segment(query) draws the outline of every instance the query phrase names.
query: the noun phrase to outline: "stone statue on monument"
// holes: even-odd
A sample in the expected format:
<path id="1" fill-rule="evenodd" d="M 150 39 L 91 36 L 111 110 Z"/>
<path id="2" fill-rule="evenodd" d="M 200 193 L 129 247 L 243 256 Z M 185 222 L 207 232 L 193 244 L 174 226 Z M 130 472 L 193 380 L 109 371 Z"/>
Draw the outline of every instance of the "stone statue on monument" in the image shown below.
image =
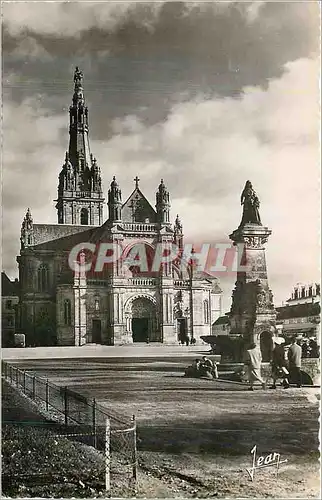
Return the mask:
<path id="1" fill-rule="evenodd" d="M 251 224 L 262 225 L 259 213 L 259 209 L 260 203 L 258 198 L 254 190 L 250 181 L 248 180 L 245 185 L 244 189 L 241 195 L 241 203 L 243 206 L 243 213 L 241 222 L 240 227 L 245 225 L 249 223 Z"/>

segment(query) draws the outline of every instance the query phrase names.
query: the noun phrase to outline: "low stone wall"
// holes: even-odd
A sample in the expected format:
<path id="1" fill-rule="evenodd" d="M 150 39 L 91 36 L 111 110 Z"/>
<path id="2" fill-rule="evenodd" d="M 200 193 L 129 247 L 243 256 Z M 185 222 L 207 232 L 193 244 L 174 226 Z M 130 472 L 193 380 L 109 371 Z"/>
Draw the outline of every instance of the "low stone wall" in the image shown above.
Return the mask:
<path id="1" fill-rule="evenodd" d="M 317 385 L 320 386 L 321 382 L 320 360 L 321 359 L 315 358 L 304 358 L 302 361 L 302 371 L 306 372 L 311 378 L 313 383 L 313 385 Z"/>

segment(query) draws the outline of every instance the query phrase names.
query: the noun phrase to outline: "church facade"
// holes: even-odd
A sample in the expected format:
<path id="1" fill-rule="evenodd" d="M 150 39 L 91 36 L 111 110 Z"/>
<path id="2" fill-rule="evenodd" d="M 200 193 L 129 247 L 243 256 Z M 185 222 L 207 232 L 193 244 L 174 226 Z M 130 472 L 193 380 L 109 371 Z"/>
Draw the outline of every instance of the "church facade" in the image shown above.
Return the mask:
<path id="1" fill-rule="evenodd" d="M 222 314 L 222 293 L 218 279 L 198 272 L 191 262 L 184 263 L 179 253 L 177 258 L 156 270 L 151 268 L 157 245 L 173 245 L 183 251 L 183 229 L 178 215 L 172 225 L 170 218 L 170 194 L 162 179 L 156 191 L 156 204 L 154 209 L 140 189 L 138 176 L 134 181 L 134 190 L 123 203 L 121 190 L 114 176 L 108 192 L 108 220 L 103 220 L 104 199 L 100 169 L 97 161 L 90 152 L 88 116 L 83 87 L 83 74 L 76 68 L 74 79 L 74 93 L 69 112 L 69 147 L 59 178 L 56 204 L 58 224 L 35 224 L 29 208 L 24 218 L 21 230 L 21 251 L 17 258 L 19 269 L 19 312 L 20 332 L 26 334 L 27 345 L 83 345 L 88 343 L 118 345 L 136 342 L 157 342 L 174 344 L 180 342 L 200 343 L 202 336 L 211 334 L 212 323 Z M 115 244 L 124 250 L 123 257 L 106 265 L 99 273 L 94 266 L 86 271 L 75 272 L 69 261 L 70 252 L 76 247 L 81 248 L 82 244 L 96 248 Z M 133 262 L 128 266 L 128 256 L 138 244 L 144 247 L 148 268 L 143 270 Z M 84 249 L 84 257 L 88 259 L 88 251 Z"/>

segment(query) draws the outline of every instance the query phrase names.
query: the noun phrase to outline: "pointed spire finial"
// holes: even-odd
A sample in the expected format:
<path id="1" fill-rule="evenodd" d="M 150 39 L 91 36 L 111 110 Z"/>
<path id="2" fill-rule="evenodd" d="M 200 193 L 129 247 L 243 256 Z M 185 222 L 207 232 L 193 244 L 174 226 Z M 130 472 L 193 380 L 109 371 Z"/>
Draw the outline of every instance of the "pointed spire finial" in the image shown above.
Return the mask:
<path id="1" fill-rule="evenodd" d="M 139 182 L 140 180 L 137 175 L 134 179 L 135 183 L 135 187 L 138 188 L 139 186 Z"/>
<path id="2" fill-rule="evenodd" d="M 182 230 L 182 224 L 178 214 L 177 215 L 175 221 L 175 228 L 179 230 Z"/>
<path id="3" fill-rule="evenodd" d="M 83 76 L 83 72 L 79 70 L 79 68 L 77 65 L 74 74 L 74 81 L 75 85 L 82 85 Z"/>
<path id="4" fill-rule="evenodd" d="M 28 208 L 26 214 L 25 219 L 27 220 L 25 221 L 32 222 L 32 217 L 31 213 L 30 208 Z"/>
<path id="5" fill-rule="evenodd" d="M 22 223 L 22 228 L 24 229 L 28 229 L 32 228 L 33 222 L 32 216 L 31 213 L 30 208 L 28 208 L 25 216 Z"/>

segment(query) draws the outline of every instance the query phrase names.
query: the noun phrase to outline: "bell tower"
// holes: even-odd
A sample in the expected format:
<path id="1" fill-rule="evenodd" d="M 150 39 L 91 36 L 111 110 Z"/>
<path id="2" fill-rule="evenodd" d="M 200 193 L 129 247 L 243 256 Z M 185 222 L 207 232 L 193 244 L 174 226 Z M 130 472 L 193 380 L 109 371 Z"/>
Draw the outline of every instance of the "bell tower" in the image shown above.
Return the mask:
<path id="1" fill-rule="evenodd" d="M 21 244 L 21 249 L 24 249 L 30 246 L 34 245 L 34 240 L 33 221 L 32 217 L 29 207 L 22 223 L 21 232 L 21 236 L 20 240 Z"/>
<path id="2" fill-rule="evenodd" d="M 156 206 L 157 218 L 157 222 L 162 225 L 170 225 L 170 199 L 169 192 L 164 183 L 162 178 L 156 194 Z"/>
<path id="3" fill-rule="evenodd" d="M 122 203 L 121 191 L 114 175 L 108 194 L 108 200 L 109 220 L 112 222 L 120 222 L 122 219 L 121 213 Z"/>
<path id="4" fill-rule="evenodd" d="M 58 215 L 58 224 L 89 225 L 100 226 L 103 222 L 103 207 L 104 201 L 101 183 L 101 172 L 96 160 L 90 152 L 89 137 L 89 132 L 88 109 L 85 103 L 83 84 L 83 74 L 77 66 L 74 75 L 74 92 L 71 105 L 69 111 L 69 146 L 62 169 L 59 175 L 58 196 L 56 207 Z"/>

